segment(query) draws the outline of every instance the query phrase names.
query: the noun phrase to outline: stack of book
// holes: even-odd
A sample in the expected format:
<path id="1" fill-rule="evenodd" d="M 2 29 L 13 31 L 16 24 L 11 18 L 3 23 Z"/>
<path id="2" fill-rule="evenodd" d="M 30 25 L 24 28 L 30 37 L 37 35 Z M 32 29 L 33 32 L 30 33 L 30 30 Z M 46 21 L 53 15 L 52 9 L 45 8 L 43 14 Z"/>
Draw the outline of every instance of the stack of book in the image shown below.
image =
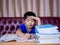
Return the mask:
<path id="1" fill-rule="evenodd" d="M 57 29 L 59 28 L 57 26 L 49 24 L 45 24 L 45 25 L 36 26 L 36 33 L 38 40 L 39 43 L 60 43 L 60 31 L 59 33 Z"/>

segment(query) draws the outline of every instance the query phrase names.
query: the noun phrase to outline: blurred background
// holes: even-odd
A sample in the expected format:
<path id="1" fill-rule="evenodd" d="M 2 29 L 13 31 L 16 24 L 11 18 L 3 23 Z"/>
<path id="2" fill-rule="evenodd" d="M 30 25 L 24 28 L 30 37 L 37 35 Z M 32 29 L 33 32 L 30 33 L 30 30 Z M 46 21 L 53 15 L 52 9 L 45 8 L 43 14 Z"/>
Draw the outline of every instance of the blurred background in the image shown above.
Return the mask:
<path id="1" fill-rule="evenodd" d="M 34 12 L 37 16 L 44 17 L 60 17 L 60 0 L 0 0 L 0 17 L 23 17 L 25 12 L 30 11 Z"/>

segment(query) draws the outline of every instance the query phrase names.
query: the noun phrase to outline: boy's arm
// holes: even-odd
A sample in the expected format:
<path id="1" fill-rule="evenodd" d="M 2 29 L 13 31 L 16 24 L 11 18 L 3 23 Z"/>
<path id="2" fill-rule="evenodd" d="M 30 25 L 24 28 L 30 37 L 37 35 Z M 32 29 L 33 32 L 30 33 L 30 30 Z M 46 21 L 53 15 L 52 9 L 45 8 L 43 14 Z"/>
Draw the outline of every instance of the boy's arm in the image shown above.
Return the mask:
<path id="1" fill-rule="evenodd" d="M 41 21 L 39 17 L 35 17 L 35 18 L 38 23 L 38 25 L 41 25 Z"/>
<path id="2" fill-rule="evenodd" d="M 20 36 L 25 39 L 29 39 L 30 38 L 30 34 L 26 34 L 22 33 L 21 29 L 17 29 L 16 33 L 19 37 Z"/>
<path id="3" fill-rule="evenodd" d="M 38 25 L 41 25 L 41 21 L 39 17 L 35 17 L 31 16 L 31 19 L 35 19 L 38 23 Z"/>
<path id="4" fill-rule="evenodd" d="M 19 29 L 17 29 L 16 34 L 19 36 L 23 37 L 24 36 L 24 32 L 23 34 L 22 31 Z"/>

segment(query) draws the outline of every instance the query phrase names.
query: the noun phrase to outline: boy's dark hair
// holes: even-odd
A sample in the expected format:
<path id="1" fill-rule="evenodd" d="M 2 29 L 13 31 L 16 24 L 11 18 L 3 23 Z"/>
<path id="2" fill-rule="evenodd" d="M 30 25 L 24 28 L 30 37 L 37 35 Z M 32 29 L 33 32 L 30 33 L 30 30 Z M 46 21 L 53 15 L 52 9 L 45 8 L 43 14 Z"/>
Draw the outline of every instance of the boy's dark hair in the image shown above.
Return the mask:
<path id="1" fill-rule="evenodd" d="M 31 12 L 26 12 L 24 15 L 24 21 L 28 16 L 32 16 L 36 17 L 35 13 Z"/>

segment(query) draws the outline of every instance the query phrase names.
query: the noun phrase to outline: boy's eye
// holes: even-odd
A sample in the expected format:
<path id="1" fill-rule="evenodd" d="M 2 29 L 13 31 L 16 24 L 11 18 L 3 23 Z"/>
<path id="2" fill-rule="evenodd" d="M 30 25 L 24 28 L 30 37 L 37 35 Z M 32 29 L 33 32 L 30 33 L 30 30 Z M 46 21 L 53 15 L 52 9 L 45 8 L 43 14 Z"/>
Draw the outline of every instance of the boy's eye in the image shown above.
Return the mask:
<path id="1" fill-rule="evenodd" d="M 29 22 L 29 20 L 26 21 Z"/>
<path id="2" fill-rule="evenodd" d="M 27 19 L 27 22 L 32 21 L 30 22 L 34 22 L 34 20 L 31 20 Z"/>
<path id="3" fill-rule="evenodd" d="M 31 20 L 31 22 L 34 22 L 34 20 Z"/>
<path id="4" fill-rule="evenodd" d="M 27 19 L 27 22 L 29 22 L 29 19 Z"/>

